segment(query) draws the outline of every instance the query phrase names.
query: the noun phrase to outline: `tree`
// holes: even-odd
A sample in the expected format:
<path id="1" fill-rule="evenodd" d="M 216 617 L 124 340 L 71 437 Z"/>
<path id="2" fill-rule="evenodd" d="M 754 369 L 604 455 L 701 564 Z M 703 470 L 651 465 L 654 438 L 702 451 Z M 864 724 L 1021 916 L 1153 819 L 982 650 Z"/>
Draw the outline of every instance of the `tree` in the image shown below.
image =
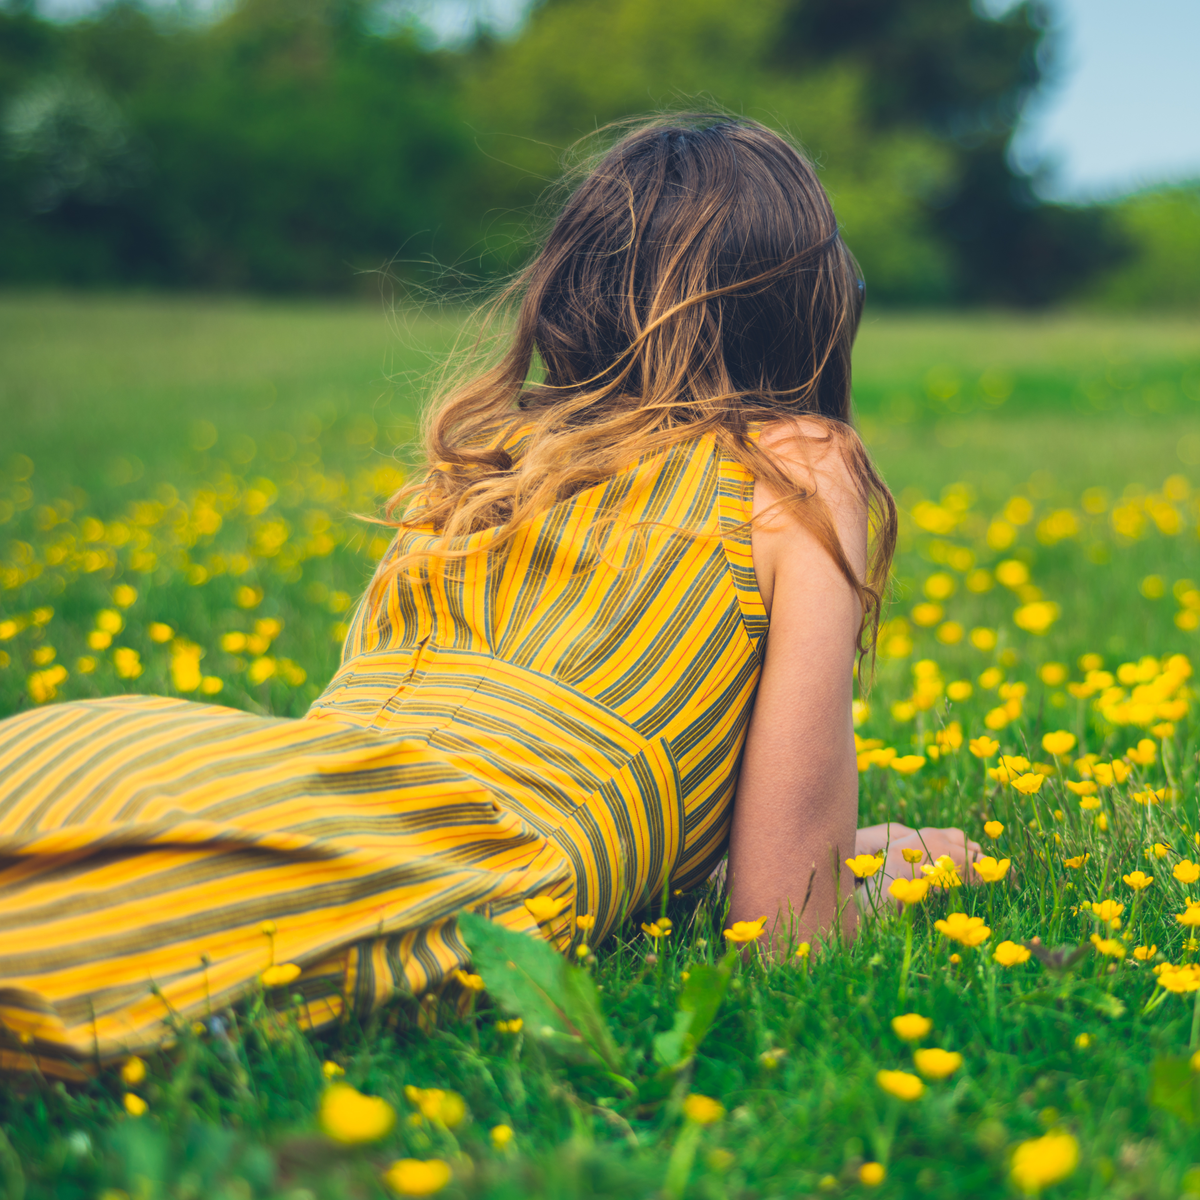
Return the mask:
<path id="1" fill-rule="evenodd" d="M 1042 78 L 1048 32 L 1041 4 L 1027 0 L 996 21 L 980 15 L 968 0 L 760 0 L 752 5 L 725 0 L 543 0 L 520 35 L 507 44 L 483 43 L 474 52 L 471 99 L 483 144 L 495 160 L 488 186 L 520 213 L 556 168 L 555 157 L 568 143 L 604 123 L 661 106 L 717 104 L 792 132 L 817 159 L 850 244 L 861 260 L 873 295 L 906 302 L 987 301 L 1038 303 L 1058 297 L 1114 258 L 1117 247 L 1105 213 L 1039 205 L 1028 180 L 1012 170 L 1005 153 L 1021 109 Z"/>

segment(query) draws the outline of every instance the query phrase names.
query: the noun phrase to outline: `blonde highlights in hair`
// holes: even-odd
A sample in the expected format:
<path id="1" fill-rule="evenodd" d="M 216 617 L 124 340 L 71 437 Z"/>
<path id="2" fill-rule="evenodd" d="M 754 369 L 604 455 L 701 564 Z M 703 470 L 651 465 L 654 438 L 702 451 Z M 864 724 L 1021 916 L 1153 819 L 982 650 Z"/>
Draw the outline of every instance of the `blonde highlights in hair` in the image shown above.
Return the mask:
<path id="1" fill-rule="evenodd" d="M 895 505 L 851 424 L 851 349 L 861 313 L 863 290 L 856 265 L 838 232 L 831 205 L 809 161 L 782 137 L 754 121 L 707 115 L 672 115 L 638 123 L 592 164 L 566 201 L 539 253 L 493 304 L 489 317 L 511 325 L 505 348 L 491 365 L 461 374 L 438 398 L 425 419 L 426 470 L 389 502 L 388 514 L 400 528 L 440 535 L 420 556 L 447 560 L 477 551 L 453 544 L 465 535 L 491 530 L 485 548 L 496 550 L 544 510 L 654 453 L 706 434 L 768 486 L 826 548 L 860 598 L 864 616 L 858 647 L 871 643 L 896 537 Z M 815 417 L 839 444 L 846 465 L 873 514 L 873 547 L 867 580 L 856 577 L 820 495 L 798 486 L 751 437 L 755 423 Z M 386 557 L 375 580 L 380 585 L 416 554 Z M 518 428 L 522 435 L 519 456 L 511 451 Z M 544 378 L 531 381 L 539 359 Z"/>

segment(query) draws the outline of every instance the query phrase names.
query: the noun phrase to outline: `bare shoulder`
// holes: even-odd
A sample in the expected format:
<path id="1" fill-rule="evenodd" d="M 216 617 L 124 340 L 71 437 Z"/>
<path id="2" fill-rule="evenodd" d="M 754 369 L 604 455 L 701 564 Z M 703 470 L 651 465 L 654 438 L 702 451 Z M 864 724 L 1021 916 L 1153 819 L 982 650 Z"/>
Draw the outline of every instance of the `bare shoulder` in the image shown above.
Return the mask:
<path id="1" fill-rule="evenodd" d="M 770 613 L 782 576 L 812 579 L 833 569 L 831 578 L 839 576 L 818 529 L 828 521 L 853 571 L 862 579 L 866 573 L 869 506 L 868 496 L 855 470 L 847 439 L 823 420 L 802 418 L 771 423 L 762 429 L 758 447 L 771 458 L 794 487 L 815 497 L 814 521 L 804 521 L 780 501 L 787 498 L 777 494 L 766 480 L 755 480 L 753 499 L 752 554 L 760 592 Z"/>
<path id="2" fill-rule="evenodd" d="M 799 488 L 813 488 L 824 493 L 827 503 L 836 507 L 846 506 L 866 513 L 867 501 L 864 487 L 855 472 L 850 452 L 852 433 L 840 433 L 830 422 L 807 416 L 801 416 L 794 419 L 778 420 L 763 426 L 758 441 L 759 446 Z"/>

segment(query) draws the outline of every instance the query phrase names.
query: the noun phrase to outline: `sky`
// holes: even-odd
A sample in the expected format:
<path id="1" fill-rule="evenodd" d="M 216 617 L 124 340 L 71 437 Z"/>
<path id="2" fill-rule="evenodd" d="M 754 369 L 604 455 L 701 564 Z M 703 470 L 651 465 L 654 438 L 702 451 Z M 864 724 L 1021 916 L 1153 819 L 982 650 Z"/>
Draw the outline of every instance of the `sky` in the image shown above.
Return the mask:
<path id="1" fill-rule="evenodd" d="M 1200 177 L 1200 0 L 1053 0 L 1061 27 L 1060 81 L 1034 102 L 1014 143 L 1014 158 L 1020 165 L 1031 166 L 1040 159 L 1054 166 L 1040 190 L 1049 198 L 1082 201 L 1108 198 L 1151 185 Z"/>
<path id="2" fill-rule="evenodd" d="M 1200 0 L 1049 0 L 1056 14 L 1060 33 L 1057 80 L 1032 102 L 1014 144 L 1014 161 L 1028 170 L 1041 165 L 1039 189 L 1046 198 L 1080 202 L 1110 198 L 1153 185 L 1200 178 Z M 503 31 L 515 27 L 527 0 L 392 0 L 398 8 L 417 9 L 434 30 L 449 41 L 463 34 L 480 15 Z M 41 0 L 40 11 L 57 16 L 72 17 L 100 6 L 98 0 Z M 229 0 L 149 0 L 165 7 L 181 4 L 197 12 L 220 7 Z M 988 12 L 1004 11 L 1011 0 L 976 0 Z"/>

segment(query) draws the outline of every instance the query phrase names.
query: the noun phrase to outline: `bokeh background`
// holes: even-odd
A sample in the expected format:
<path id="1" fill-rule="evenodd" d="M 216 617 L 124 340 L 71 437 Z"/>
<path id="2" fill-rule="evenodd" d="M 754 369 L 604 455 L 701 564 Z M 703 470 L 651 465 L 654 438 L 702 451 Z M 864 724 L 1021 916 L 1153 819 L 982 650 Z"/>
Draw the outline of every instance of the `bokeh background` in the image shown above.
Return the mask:
<path id="1" fill-rule="evenodd" d="M 528 252 L 545 186 L 558 174 L 563 150 L 600 124 L 658 107 L 713 102 L 791 131 L 817 159 L 876 301 L 906 305 L 1087 303 L 1116 309 L 1200 304 L 1200 200 L 1181 174 L 1200 171 L 1193 121 L 1200 101 L 1183 58 L 1197 24 L 1184 1 L 1122 2 L 915 0 L 656 0 L 232 0 L 168 4 L 9 0 L 0 10 L 0 281 L 10 284 L 161 287 L 339 294 L 370 289 L 376 272 L 458 288 L 512 268 Z"/>
<path id="2" fill-rule="evenodd" d="M 347 613 L 388 538 L 368 521 L 414 460 L 419 416 L 474 304 L 527 259 L 554 210 L 556 181 L 604 124 L 661 107 L 723 106 L 787 130 L 813 155 L 868 282 L 868 308 L 855 356 L 855 402 L 862 430 L 901 502 L 904 526 L 892 612 L 903 625 L 942 549 L 923 549 L 922 504 L 967 504 L 984 529 L 1016 499 L 1026 521 L 972 550 L 976 558 L 1018 554 L 1071 617 L 1046 632 L 1046 654 L 1185 652 L 1197 633 L 1176 623 L 1177 597 L 1196 591 L 1200 420 L 1200 79 L 1187 58 L 1200 35 L 1200 15 L 1188 0 L 654 0 L 144 0 L 7 0 L 0 20 L 0 709 L 115 691 L 162 691 L 299 716 L 334 669 Z M 1154 538 L 1163 495 L 1182 507 L 1178 535 L 1144 544 L 1112 515 L 1134 504 Z M 94 623 L 122 585 L 141 597 L 111 637 Z M 281 624 L 270 654 L 227 649 L 263 622 Z M 208 694 L 195 673 L 172 674 L 180 648 L 203 649 Z M 905 687 L 913 643 L 887 667 Z M 975 655 L 961 631 L 945 653 Z M 119 670 L 112 653 L 123 646 L 138 654 Z"/>

